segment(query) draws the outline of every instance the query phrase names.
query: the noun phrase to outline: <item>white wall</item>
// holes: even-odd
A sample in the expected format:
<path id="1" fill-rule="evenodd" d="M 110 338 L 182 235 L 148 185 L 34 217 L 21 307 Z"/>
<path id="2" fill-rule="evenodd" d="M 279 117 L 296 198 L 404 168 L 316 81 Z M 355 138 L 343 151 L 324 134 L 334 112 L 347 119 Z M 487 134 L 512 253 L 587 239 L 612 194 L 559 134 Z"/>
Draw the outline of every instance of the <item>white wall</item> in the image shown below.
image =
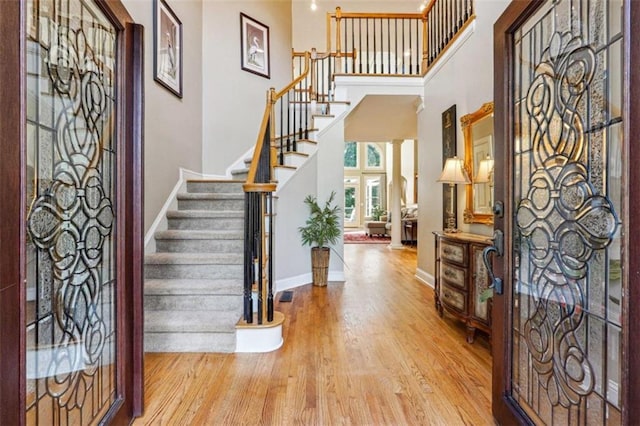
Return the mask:
<path id="1" fill-rule="evenodd" d="M 202 138 L 202 2 L 194 0 L 166 0 L 183 25 L 183 98 L 179 98 L 155 82 L 153 70 L 153 0 L 122 0 L 135 22 L 144 25 L 145 87 L 144 172 L 145 186 L 144 196 L 145 210 L 144 219 L 146 232 L 177 182 L 180 167 L 196 171 L 201 171 Z"/>
<path id="2" fill-rule="evenodd" d="M 310 10 L 311 0 L 294 0 L 292 4 L 293 26 L 293 46 L 295 51 L 305 51 L 315 47 L 319 51 L 323 53 L 326 49 L 326 12 L 334 13 L 338 5 L 345 12 L 391 12 L 418 13 L 419 0 L 406 1 L 402 0 L 397 1 L 355 0 L 331 1 L 315 0 L 318 7 L 316 11 Z"/>
<path id="3" fill-rule="evenodd" d="M 202 168 L 205 173 L 223 174 L 225 169 L 256 143 L 259 128 L 266 102 L 266 93 L 270 86 L 280 90 L 291 81 L 291 0 L 211 0 L 203 2 L 202 17 L 204 29 L 202 48 L 203 66 L 203 149 Z M 240 35 L 240 16 L 241 12 L 269 27 L 270 37 L 270 58 L 271 78 L 269 79 L 241 70 Z"/>
<path id="4" fill-rule="evenodd" d="M 441 113 L 455 103 L 457 110 L 457 152 L 459 157 L 464 157 L 464 140 L 459 121 L 460 117 L 478 109 L 484 103 L 493 100 L 493 24 L 510 2 L 507 0 L 475 0 L 476 14 L 475 30 L 459 49 L 433 76 L 428 75 L 424 91 L 424 109 L 420 113 L 418 119 L 419 144 L 418 151 L 418 173 L 419 177 L 418 190 L 419 213 L 418 244 L 418 269 L 433 275 L 435 263 L 434 242 L 432 231 L 442 230 L 442 185 L 435 183 L 441 171 L 442 163 L 442 132 Z M 462 215 L 465 205 L 465 188 L 458 184 L 458 227 L 464 231 L 488 235 L 492 234 L 492 227 L 484 225 L 464 225 Z"/>
<path id="5" fill-rule="evenodd" d="M 321 176 L 317 180 L 317 192 L 318 200 L 322 202 L 328 199 L 332 191 L 336 191 L 336 203 L 344 213 L 344 120 L 339 115 L 328 127 L 322 130 L 318 136 L 317 166 Z M 332 253 L 328 271 L 337 271 L 341 272 L 344 270 L 342 261 L 344 250 L 344 246 L 341 239 L 335 248 L 338 255 Z"/>

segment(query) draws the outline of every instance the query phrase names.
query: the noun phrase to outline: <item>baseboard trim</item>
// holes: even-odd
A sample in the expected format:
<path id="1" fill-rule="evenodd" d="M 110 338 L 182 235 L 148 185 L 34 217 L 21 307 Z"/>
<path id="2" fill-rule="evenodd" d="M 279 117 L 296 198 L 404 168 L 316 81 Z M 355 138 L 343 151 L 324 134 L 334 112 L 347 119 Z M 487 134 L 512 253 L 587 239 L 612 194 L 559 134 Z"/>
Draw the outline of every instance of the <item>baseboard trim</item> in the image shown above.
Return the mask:
<path id="1" fill-rule="evenodd" d="M 171 209 L 177 209 L 177 194 L 181 191 L 186 191 L 186 182 L 190 179 L 230 179 L 230 177 L 226 176 L 204 174 L 183 168 L 179 168 L 179 176 L 178 180 L 163 206 L 158 213 L 155 219 L 145 235 L 144 242 L 144 246 L 145 254 L 149 254 L 155 252 L 155 241 L 154 236 L 156 231 L 161 230 L 166 230 L 168 226 L 166 215 L 167 211 Z"/>
<path id="2" fill-rule="evenodd" d="M 297 276 L 276 280 L 275 284 L 276 292 L 278 292 L 302 286 L 308 284 L 312 283 L 312 273 L 306 273 Z M 344 282 L 345 278 L 344 271 L 331 271 L 330 269 L 328 276 L 329 285 L 331 285 L 331 282 Z"/>
<path id="3" fill-rule="evenodd" d="M 434 276 L 419 268 L 417 268 L 416 272 L 415 277 L 424 284 L 432 288 L 435 288 L 435 278 Z"/>

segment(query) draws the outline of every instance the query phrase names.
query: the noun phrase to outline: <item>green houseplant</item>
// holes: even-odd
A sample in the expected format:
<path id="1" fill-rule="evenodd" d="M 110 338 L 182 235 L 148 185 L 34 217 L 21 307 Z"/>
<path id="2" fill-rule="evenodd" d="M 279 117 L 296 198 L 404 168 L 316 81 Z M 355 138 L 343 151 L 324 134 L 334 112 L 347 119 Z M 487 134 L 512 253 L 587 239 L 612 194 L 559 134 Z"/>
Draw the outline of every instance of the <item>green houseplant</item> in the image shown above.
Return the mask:
<path id="1" fill-rule="evenodd" d="M 305 198 L 304 202 L 310 210 L 310 214 L 306 221 L 306 225 L 299 227 L 302 243 L 311 246 L 311 252 L 313 284 L 317 286 L 326 286 L 328 278 L 328 269 L 330 253 L 330 249 L 327 245 L 337 243 L 341 233 L 340 220 L 340 209 L 337 205 L 333 205 L 335 197 L 335 192 L 334 190 L 323 206 L 319 206 L 316 196 L 309 195 Z"/>

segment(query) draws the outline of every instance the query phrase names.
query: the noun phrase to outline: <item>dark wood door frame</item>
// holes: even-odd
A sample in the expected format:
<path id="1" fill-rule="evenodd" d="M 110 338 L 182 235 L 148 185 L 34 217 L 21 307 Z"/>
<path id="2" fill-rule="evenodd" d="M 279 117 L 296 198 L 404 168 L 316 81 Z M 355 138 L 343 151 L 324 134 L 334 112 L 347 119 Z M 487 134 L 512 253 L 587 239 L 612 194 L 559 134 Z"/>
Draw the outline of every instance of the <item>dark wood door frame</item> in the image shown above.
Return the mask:
<path id="1" fill-rule="evenodd" d="M 3 424 L 24 425 L 26 387 L 25 378 L 26 358 L 25 341 L 25 297 L 26 261 L 23 242 L 26 238 L 26 187 L 23 183 L 25 178 L 26 105 L 25 64 L 26 59 L 25 26 L 26 1 L 0 1 L 0 49 L 2 56 L 0 63 L 0 254 L 0 363 L 0 418 Z M 121 331 L 117 361 L 123 368 L 118 377 L 119 399 L 105 419 L 114 424 L 129 424 L 132 417 L 141 415 L 143 407 L 143 308 L 142 302 L 143 234 L 143 153 L 142 149 L 143 127 L 142 107 L 143 93 L 143 27 L 135 24 L 120 0 L 96 0 L 119 30 L 117 60 L 122 73 L 118 81 L 119 100 L 117 107 L 120 112 L 117 127 L 120 157 L 117 193 L 119 244 L 118 262 L 122 266 L 118 274 L 120 292 L 117 297 L 124 315 L 119 318 L 118 326 Z"/>
<path id="2" fill-rule="evenodd" d="M 513 84 L 512 60 L 513 56 L 513 32 L 545 1 L 541 0 L 513 0 L 494 25 L 494 126 L 496 155 L 495 162 L 496 175 L 502 177 L 495 179 L 495 198 L 504 202 L 505 210 L 503 218 L 495 218 L 495 228 L 504 230 L 505 240 L 510 240 L 513 231 L 507 218 L 513 217 L 512 183 L 513 179 L 510 163 L 513 153 L 512 146 L 505 141 L 513 140 L 511 88 Z M 640 196 L 627 195 L 621 216 L 623 220 L 624 264 L 628 266 L 626 276 L 628 280 L 622 306 L 623 316 L 626 320 L 622 346 L 622 424 L 630 424 L 640 418 L 640 404 L 636 404 L 640 391 L 640 328 L 640 238 Z M 636 194 L 640 188 L 640 145 L 635 140 L 640 133 L 640 75 L 640 49 L 631 45 L 640 35 L 640 2 L 627 0 L 624 6 L 624 53 L 625 57 L 624 86 L 627 93 L 623 104 L 625 145 L 623 156 L 626 160 L 624 188 L 626 194 Z M 511 289 L 509 284 L 503 296 L 494 296 L 493 312 L 492 351 L 494 362 L 492 388 L 493 414 L 497 421 L 502 424 L 527 423 L 528 419 L 510 395 L 511 348 Z M 513 261 L 510 251 L 505 249 L 505 256 L 493 258 L 496 275 L 504 279 L 511 274 Z M 506 241 L 505 247 L 511 247 L 511 241 Z"/>
<path id="3" fill-rule="evenodd" d="M 25 368 L 25 314 L 20 308 L 24 303 L 22 284 L 24 277 L 25 254 L 22 242 L 25 241 L 24 215 L 21 211 L 21 206 L 25 205 L 25 195 L 22 186 L 24 155 L 20 141 L 25 140 L 25 111 L 20 107 L 23 96 L 22 89 L 22 65 L 24 61 L 24 40 L 20 17 L 24 2 L 12 1 L 1 1 L 0 6 L 0 49 L 2 56 L 0 63 L 0 254 L 0 336 L 0 370 L 2 378 L 0 382 L 0 419 L 8 424 L 19 424 L 23 423 L 24 411 L 19 407 L 24 407 L 25 392 L 25 379 L 21 373 Z"/>

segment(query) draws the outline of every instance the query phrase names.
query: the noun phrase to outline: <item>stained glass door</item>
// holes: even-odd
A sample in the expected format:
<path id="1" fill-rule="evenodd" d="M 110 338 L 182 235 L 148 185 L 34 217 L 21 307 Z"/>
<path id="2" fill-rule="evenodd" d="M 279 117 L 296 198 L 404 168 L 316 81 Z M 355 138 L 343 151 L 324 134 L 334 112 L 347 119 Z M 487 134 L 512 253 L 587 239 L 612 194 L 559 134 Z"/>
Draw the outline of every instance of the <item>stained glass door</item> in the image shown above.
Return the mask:
<path id="1" fill-rule="evenodd" d="M 0 413 L 10 413 L 0 423 L 36 425 L 86 425 L 106 422 L 127 423 L 141 408 L 141 381 L 133 376 L 141 373 L 142 352 L 141 317 L 141 192 L 134 189 L 141 186 L 141 134 L 135 132 L 141 125 L 142 76 L 141 31 L 118 1 L 108 3 L 90 0 L 28 0 L 16 9 L 6 2 L 0 5 L 0 22 L 20 31 L 1 31 L 3 52 L 19 47 L 19 55 L 7 55 L 0 73 L 2 84 L 15 84 L 20 90 L 0 99 L 0 109 L 18 111 L 10 125 L 1 124 L 0 146 L 12 148 L 0 160 L 6 183 L 16 195 L 0 189 L 0 199 L 10 198 L 18 210 L 2 209 L 0 221 L 18 222 L 15 233 L 3 232 L 4 257 L 0 267 L 15 273 L 20 290 L 14 294 L 4 292 L 0 298 L 0 313 L 9 307 L 16 315 L 2 316 L 3 330 L 11 324 L 11 333 L 0 334 L 0 363 L 2 370 Z M 12 247 L 8 251 L 5 236 L 10 234 Z M 12 372 L 6 367 L 8 359 L 13 359 Z M 18 398 L 3 398 L 11 391 Z M 4 73 L 12 67 L 19 73 Z"/>
<path id="2" fill-rule="evenodd" d="M 494 413 L 499 421 L 508 422 L 515 416 L 537 424 L 622 424 L 628 420 L 629 377 L 627 348 L 629 328 L 626 319 L 631 312 L 628 296 L 630 266 L 625 255 L 625 237 L 630 231 L 624 189 L 629 183 L 626 126 L 629 119 L 625 87 L 625 43 L 629 34 L 624 25 L 628 20 L 626 1 L 549 0 L 533 2 L 514 2 L 496 24 L 496 69 L 509 70 L 496 79 L 497 121 L 500 153 L 496 170 L 505 177 L 495 193 L 505 201 L 505 216 L 495 223 L 506 234 L 504 256 L 495 265 L 505 281 L 505 295 L 495 295 L 494 331 L 499 328 L 494 349 Z"/>

